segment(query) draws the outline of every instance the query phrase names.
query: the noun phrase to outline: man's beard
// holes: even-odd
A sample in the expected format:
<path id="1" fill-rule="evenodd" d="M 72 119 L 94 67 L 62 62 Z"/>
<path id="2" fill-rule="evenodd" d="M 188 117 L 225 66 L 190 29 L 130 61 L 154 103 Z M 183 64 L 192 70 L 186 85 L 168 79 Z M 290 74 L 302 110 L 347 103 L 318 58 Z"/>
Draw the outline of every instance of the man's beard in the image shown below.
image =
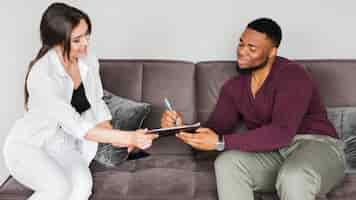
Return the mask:
<path id="1" fill-rule="evenodd" d="M 238 73 L 241 74 L 250 74 L 255 71 L 265 67 L 268 63 L 269 59 L 267 56 L 266 59 L 261 63 L 255 66 L 251 66 L 247 68 L 241 68 L 237 62 L 236 64 L 236 68 Z"/>

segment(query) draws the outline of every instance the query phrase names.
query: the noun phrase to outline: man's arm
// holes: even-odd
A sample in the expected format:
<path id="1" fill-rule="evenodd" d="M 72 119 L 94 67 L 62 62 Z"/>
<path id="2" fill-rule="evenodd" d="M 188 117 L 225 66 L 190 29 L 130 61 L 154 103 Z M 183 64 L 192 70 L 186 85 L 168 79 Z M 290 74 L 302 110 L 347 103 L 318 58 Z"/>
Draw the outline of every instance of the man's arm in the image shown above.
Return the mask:
<path id="1" fill-rule="evenodd" d="M 182 132 L 176 135 L 184 142 L 199 150 L 217 150 L 218 134 L 223 134 L 227 132 L 231 132 L 236 126 L 238 124 L 241 117 L 236 104 L 238 97 L 234 97 L 230 94 L 236 95 L 236 92 L 240 90 L 234 87 L 230 84 L 228 84 L 232 82 L 227 82 L 222 88 L 216 105 L 214 110 L 210 116 L 209 120 L 205 123 L 204 128 L 200 128 L 194 133 L 190 133 Z"/>
<path id="2" fill-rule="evenodd" d="M 230 149 L 237 149 L 245 151 L 251 151 L 255 152 L 264 151 L 272 151 L 288 145 L 294 137 L 307 110 L 312 97 L 313 89 L 313 85 L 311 80 L 305 71 L 300 70 L 294 70 L 295 72 L 292 77 L 281 77 L 283 80 L 283 84 L 279 84 L 275 97 L 272 114 L 272 120 L 269 124 L 256 129 L 237 134 L 225 135 L 225 148 Z"/>
<path id="3" fill-rule="evenodd" d="M 204 123 L 204 127 L 212 129 L 218 134 L 222 134 L 233 131 L 233 130 L 238 124 L 241 118 L 240 114 L 234 102 L 235 100 L 230 93 L 232 89 L 229 80 L 222 88 L 219 95 L 217 103 L 213 111 L 210 115 L 208 121 Z"/>

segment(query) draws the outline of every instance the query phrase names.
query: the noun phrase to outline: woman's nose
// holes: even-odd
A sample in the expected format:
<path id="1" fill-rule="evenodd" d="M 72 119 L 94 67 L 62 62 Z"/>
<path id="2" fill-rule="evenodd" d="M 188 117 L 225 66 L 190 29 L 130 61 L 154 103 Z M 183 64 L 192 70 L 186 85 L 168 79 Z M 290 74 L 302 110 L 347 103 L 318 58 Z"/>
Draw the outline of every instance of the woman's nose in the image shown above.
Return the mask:
<path id="1" fill-rule="evenodd" d="M 84 46 L 88 46 L 89 44 L 90 37 L 88 36 L 84 37 L 83 36 L 82 45 Z"/>

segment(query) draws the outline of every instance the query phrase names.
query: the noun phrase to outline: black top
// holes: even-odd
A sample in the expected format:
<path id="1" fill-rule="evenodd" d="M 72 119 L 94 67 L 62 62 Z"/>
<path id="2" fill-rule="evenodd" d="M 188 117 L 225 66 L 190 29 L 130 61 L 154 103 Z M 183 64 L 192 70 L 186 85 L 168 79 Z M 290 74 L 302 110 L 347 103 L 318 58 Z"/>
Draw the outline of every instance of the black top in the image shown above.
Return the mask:
<path id="1" fill-rule="evenodd" d="M 73 90 L 73 96 L 72 94 L 71 104 L 75 109 L 78 113 L 82 114 L 84 111 L 88 110 L 91 106 L 85 94 L 85 90 L 83 85 L 82 82 L 78 88 Z"/>

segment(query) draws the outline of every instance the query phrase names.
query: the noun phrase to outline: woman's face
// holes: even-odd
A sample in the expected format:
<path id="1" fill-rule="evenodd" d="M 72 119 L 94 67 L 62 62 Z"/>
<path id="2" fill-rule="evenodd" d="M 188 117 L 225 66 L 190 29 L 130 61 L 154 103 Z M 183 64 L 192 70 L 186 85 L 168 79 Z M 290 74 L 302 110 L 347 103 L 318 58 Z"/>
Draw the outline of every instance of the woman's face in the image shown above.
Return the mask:
<path id="1" fill-rule="evenodd" d="M 75 59 L 86 56 L 89 43 L 90 35 L 88 32 L 88 25 L 84 19 L 81 19 L 79 24 L 72 30 L 71 37 L 71 46 L 70 57 L 71 59 Z"/>

